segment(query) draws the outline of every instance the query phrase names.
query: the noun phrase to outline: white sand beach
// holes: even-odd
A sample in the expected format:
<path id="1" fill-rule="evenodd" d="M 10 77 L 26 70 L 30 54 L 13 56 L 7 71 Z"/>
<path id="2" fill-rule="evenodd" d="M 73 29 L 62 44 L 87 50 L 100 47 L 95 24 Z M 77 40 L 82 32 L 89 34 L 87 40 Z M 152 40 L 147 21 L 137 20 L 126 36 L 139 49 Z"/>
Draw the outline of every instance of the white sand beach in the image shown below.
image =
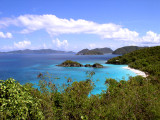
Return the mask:
<path id="1" fill-rule="evenodd" d="M 146 76 L 145 72 L 135 69 L 131 68 L 128 66 L 126 67 L 122 67 L 125 69 L 131 70 L 132 71 L 138 75 L 142 76 L 143 77 L 147 77 L 147 74 Z"/>

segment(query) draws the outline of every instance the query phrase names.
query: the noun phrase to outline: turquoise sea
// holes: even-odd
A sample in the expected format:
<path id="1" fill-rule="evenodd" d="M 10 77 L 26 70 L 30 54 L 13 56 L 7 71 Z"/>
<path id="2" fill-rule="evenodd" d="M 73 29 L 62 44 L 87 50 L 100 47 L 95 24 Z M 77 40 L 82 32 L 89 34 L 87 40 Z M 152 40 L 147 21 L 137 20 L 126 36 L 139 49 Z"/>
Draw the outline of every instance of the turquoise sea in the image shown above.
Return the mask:
<path id="1" fill-rule="evenodd" d="M 6 80 L 8 78 L 13 78 L 20 82 L 22 84 L 24 84 L 28 82 L 36 84 L 38 84 L 39 79 L 37 77 L 38 73 L 42 73 L 51 77 L 46 80 L 54 82 L 57 85 L 62 86 L 63 84 L 67 84 L 67 79 L 70 78 L 74 81 L 79 81 L 86 80 L 87 76 L 86 71 L 90 72 L 94 70 L 95 74 L 93 77 L 93 81 L 95 85 L 95 87 L 93 91 L 92 90 L 92 94 L 97 94 L 101 93 L 102 90 L 106 90 L 106 85 L 104 84 L 107 77 L 108 78 L 113 78 L 117 80 L 118 81 L 124 79 L 124 80 L 128 80 L 130 75 L 131 76 L 136 76 L 136 74 L 129 70 L 125 69 L 122 68 L 126 66 L 127 65 L 117 65 L 105 64 L 106 61 L 111 58 L 118 56 L 118 55 L 107 54 L 105 55 L 90 55 L 82 56 L 84 55 L 65 54 L 0 54 L 0 79 Z M 60 67 L 56 66 L 56 65 L 61 63 L 66 60 L 71 60 L 76 61 L 82 64 L 90 64 L 99 63 L 106 67 L 103 68 L 96 68 L 76 67 Z"/>

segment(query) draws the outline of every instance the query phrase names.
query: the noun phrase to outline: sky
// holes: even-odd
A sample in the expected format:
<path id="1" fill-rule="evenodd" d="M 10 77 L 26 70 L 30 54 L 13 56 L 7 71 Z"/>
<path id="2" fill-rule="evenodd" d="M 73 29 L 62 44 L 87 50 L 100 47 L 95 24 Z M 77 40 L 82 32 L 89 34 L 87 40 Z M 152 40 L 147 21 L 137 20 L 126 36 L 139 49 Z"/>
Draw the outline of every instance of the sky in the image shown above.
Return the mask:
<path id="1" fill-rule="evenodd" d="M 59 50 L 72 51 L 76 52 L 82 49 L 86 48 L 90 49 L 108 47 L 114 50 L 120 47 L 132 45 L 141 46 L 160 46 L 160 0 L 0 0 L 0 51 L 7 51 L 29 49 L 50 49 Z"/>

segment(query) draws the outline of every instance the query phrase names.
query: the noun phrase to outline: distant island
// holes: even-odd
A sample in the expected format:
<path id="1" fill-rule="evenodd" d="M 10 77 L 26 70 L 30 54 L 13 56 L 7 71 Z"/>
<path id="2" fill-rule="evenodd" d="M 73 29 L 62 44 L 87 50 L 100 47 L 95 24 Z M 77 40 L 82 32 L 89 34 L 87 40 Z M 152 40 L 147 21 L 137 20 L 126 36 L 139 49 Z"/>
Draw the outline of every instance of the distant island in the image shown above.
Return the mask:
<path id="1" fill-rule="evenodd" d="M 112 54 L 119 54 L 123 55 L 131 52 L 137 50 L 142 49 L 147 47 L 143 47 L 133 46 L 127 46 L 119 48 L 112 52 Z"/>
<path id="2" fill-rule="evenodd" d="M 101 55 L 109 53 L 112 53 L 114 51 L 111 49 L 106 47 L 104 48 L 97 48 L 89 50 L 90 49 L 84 49 L 78 52 L 77 55 Z"/>
<path id="3" fill-rule="evenodd" d="M 147 47 L 130 46 L 123 46 L 125 47 L 118 48 L 114 51 L 110 48 L 104 47 L 106 48 L 97 48 L 89 50 L 90 49 L 84 49 L 78 52 L 76 55 L 102 55 L 110 53 L 115 54 L 123 55 L 134 51 L 137 50 L 142 49 Z"/>
<path id="4" fill-rule="evenodd" d="M 2 55 L 2 53 L 5 54 L 9 54 L 7 53 L 14 54 L 76 54 L 74 52 L 70 51 L 63 51 L 48 49 L 44 49 L 34 50 L 26 49 L 24 50 L 20 50 L 5 52 L 0 52 Z"/>
<path id="5" fill-rule="evenodd" d="M 77 62 L 69 60 L 64 61 L 62 64 L 60 64 L 56 66 L 67 67 L 90 67 L 99 68 L 103 68 L 103 65 L 102 65 L 98 63 L 96 63 L 92 65 L 89 64 L 83 65 Z"/>
<path id="6" fill-rule="evenodd" d="M 46 49 L 33 50 L 27 49 L 23 50 L 19 50 L 4 52 L 0 52 L 0 54 L 69 54 L 84 55 L 102 55 L 110 53 L 115 54 L 123 55 L 134 51 L 137 50 L 145 48 L 148 48 L 146 47 L 130 46 L 123 46 L 125 47 L 118 48 L 114 51 L 110 48 L 104 47 L 106 48 L 97 48 L 89 50 L 90 49 L 84 49 L 80 51 L 76 54 L 75 52 L 71 51 L 62 51 L 60 50 Z"/>

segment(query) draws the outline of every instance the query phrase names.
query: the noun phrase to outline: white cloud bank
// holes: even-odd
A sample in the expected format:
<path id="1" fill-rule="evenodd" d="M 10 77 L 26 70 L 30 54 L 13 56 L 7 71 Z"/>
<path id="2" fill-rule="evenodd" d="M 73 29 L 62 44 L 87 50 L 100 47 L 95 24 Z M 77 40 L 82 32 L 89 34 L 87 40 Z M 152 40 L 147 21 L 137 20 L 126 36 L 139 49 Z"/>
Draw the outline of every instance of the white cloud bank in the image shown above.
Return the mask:
<path id="1" fill-rule="evenodd" d="M 62 42 L 57 38 L 58 39 L 52 40 L 52 43 L 56 45 L 56 47 L 61 48 L 62 48 L 66 49 L 68 46 L 69 45 L 67 40 L 63 40 Z"/>
<path id="2" fill-rule="evenodd" d="M 154 43 L 160 43 L 160 34 L 155 33 L 151 31 L 148 31 L 146 34 L 146 36 L 143 36 L 141 40 L 140 38 L 141 42 L 146 42 L 151 43 L 149 42 Z"/>
<path id="3" fill-rule="evenodd" d="M 15 41 L 14 44 L 14 48 L 19 49 L 24 49 L 30 45 L 31 45 L 31 42 L 29 41 L 23 40 L 25 41 L 21 41 L 17 43 Z"/>
<path id="4" fill-rule="evenodd" d="M 0 28 L 5 27 L 7 27 L 11 25 L 14 25 L 18 27 L 24 27 L 23 31 L 22 29 L 21 32 L 21 33 L 25 34 L 39 30 L 43 29 L 47 31 L 46 32 L 52 36 L 54 36 L 62 34 L 77 34 L 81 33 L 86 34 L 95 34 L 100 36 L 101 38 L 106 39 L 111 39 L 125 41 L 140 43 L 160 43 L 160 34 L 155 33 L 151 31 L 146 32 L 146 35 L 140 37 L 138 32 L 129 30 L 128 28 L 123 28 L 122 26 L 115 24 L 111 23 L 101 24 L 96 23 L 92 21 L 89 21 L 81 19 L 76 20 L 72 19 L 62 19 L 55 16 L 55 15 L 48 14 L 46 15 L 22 15 L 18 17 L 14 18 L 9 18 L 1 19 L 0 22 Z"/>
<path id="5" fill-rule="evenodd" d="M 92 43 L 90 45 L 89 43 L 89 48 L 92 49 L 96 47 L 96 44 Z"/>
<path id="6" fill-rule="evenodd" d="M 22 49 L 26 49 L 31 45 L 31 41 L 23 40 L 25 41 L 14 42 L 14 44 L 12 45 L 7 45 L 0 48 L 0 50 L 5 51 L 17 50 Z"/>
<path id="7" fill-rule="evenodd" d="M 0 32 L 0 38 L 12 38 L 12 34 L 8 32 L 6 34 L 2 32 Z"/>

